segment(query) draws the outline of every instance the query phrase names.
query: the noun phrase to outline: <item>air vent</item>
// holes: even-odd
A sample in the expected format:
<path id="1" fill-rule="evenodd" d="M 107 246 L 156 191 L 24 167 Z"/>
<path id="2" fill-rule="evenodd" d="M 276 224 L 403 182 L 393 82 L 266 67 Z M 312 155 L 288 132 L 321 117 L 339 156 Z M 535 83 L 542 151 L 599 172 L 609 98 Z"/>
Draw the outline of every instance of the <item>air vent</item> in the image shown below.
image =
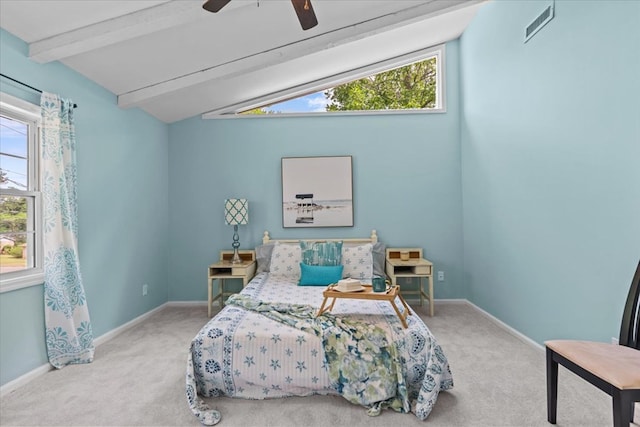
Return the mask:
<path id="1" fill-rule="evenodd" d="M 554 10 L 553 5 L 549 5 L 525 30 L 525 38 L 524 42 L 527 42 L 531 38 L 549 22 L 554 16 Z"/>

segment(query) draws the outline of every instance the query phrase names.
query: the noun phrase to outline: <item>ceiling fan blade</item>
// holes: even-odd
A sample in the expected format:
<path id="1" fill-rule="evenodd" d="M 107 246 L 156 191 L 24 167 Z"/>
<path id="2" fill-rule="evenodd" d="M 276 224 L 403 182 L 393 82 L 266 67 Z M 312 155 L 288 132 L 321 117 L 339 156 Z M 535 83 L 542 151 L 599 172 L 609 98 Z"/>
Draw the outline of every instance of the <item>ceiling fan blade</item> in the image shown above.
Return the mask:
<path id="1" fill-rule="evenodd" d="M 222 8 L 230 2 L 230 0 L 206 0 L 202 7 L 207 11 L 215 13 L 222 9 Z"/>
<path id="2" fill-rule="evenodd" d="M 311 28 L 316 26 L 318 23 L 315 13 L 311 4 L 311 0 L 291 0 L 298 18 L 303 30 L 307 30 Z"/>

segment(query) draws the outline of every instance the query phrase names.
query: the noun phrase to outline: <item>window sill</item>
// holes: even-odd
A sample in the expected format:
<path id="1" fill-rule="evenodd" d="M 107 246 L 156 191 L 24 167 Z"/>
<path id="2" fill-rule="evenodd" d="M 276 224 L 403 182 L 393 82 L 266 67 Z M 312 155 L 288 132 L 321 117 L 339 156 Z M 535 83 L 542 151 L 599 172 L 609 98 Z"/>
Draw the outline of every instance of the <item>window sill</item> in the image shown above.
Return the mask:
<path id="1" fill-rule="evenodd" d="M 216 115 L 208 113 L 201 116 L 204 119 L 269 119 L 291 117 L 325 117 L 348 116 L 360 116 L 391 115 L 428 114 L 442 114 L 447 112 L 445 108 L 441 108 L 423 109 L 371 110 L 337 111 L 325 112 L 312 112 L 290 113 L 260 114 L 237 114 L 233 113 L 217 114 Z"/>
<path id="2" fill-rule="evenodd" d="M 7 279 L 0 280 L 0 293 L 4 293 L 32 286 L 44 284 L 44 274 L 41 270 L 37 272 L 34 272 L 28 275 L 22 275 L 18 277 Z"/>

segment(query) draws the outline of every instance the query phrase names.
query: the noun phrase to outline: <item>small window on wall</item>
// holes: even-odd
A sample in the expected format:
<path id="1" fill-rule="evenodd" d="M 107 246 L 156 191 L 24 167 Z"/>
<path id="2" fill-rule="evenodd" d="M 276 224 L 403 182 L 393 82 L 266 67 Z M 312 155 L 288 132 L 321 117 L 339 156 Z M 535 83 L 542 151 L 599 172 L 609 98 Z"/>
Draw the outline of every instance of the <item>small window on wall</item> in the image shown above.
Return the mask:
<path id="1" fill-rule="evenodd" d="M 5 94 L 1 94 L 0 103 L 0 292 L 11 290 L 26 286 L 42 283 L 41 229 L 40 184 L 38 155 L 39 111 L 40 107 Z"/>
<path id="2" fill-rule="evenodd" d="M 414 54 L 377 64 L 349 74 L 347 78 L 342 74 L 340 84 L 333 84 L 321 90 L 316 89 L 305 94 L 244 111 L 239 114 L 248 115 L 271 115 L 352 112 L 362 113 L 401 112 L 444 112 L 443 75 L 444 46 L 423 51 L 419 54 Z"/>

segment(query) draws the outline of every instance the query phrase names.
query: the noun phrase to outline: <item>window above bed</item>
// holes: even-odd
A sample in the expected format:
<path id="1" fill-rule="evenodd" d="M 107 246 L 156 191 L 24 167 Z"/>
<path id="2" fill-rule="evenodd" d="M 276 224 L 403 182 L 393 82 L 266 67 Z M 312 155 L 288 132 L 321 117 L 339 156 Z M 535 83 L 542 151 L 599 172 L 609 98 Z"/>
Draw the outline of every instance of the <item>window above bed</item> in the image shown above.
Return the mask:
<path id="1" fill-rule="evenodd" d="M 444 75 L 445 49 L 444 44 L 403 55 L 286 90 L 236 106 L 235 112 L 229 113 L 209 112 L 202 117 L 209 119 L 216 118 L 241 117 L 245 118 L 266 117 L 277 117 L 297 115 L 355 114 L 422 113 L 445 112 Z"/>

